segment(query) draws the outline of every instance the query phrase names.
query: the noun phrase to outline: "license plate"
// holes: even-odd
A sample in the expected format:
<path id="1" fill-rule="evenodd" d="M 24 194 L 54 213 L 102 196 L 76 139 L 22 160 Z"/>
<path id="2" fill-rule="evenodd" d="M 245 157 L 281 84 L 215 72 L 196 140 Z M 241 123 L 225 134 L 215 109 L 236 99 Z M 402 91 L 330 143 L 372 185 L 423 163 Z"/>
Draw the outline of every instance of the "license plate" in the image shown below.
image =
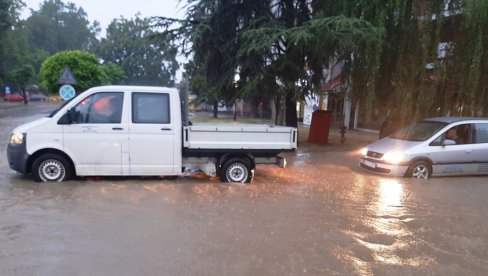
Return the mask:
<path id="1" fill-rule="evenodd" d="M 365 165 L 372 168 L 376 168 L 376 163 L 366 160 L 364 160 L 364 165 Z"/>

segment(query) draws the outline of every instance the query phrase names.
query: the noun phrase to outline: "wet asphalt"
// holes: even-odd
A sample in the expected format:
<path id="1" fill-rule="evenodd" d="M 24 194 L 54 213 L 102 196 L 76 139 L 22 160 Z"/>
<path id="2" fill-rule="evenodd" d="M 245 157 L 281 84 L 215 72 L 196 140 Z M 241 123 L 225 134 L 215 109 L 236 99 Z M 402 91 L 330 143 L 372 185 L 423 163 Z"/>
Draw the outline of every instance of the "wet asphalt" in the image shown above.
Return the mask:
<path id="1" fill-rule="evenodd" d="M 488 177 L 437 177 L 426 181 L 378 176 L 361 170 L 357 165 L 357 150 L 364 145 L 351 139 L 343 146 L 333 141 L 327 146 L 302 144 L 297 152 L 287 153 L 288 167 L 283 169 L 272 166 L 258 166 L 253 184 L 225 184 L 199 173 L 170 180 L 162 177 L 138 178 L 88 178 L 59 183 L 35 183 L 30 176 L 23 176 L 9 169 L 5 158 L 8 135 L 15 126 L 47 114 L 54 107 L 48 104 L 34 103 L 28 106 L 0 107 L 0 150 L 4 157 L 0 159 L 0 275 L 487 275 L 488 268 Z"/>

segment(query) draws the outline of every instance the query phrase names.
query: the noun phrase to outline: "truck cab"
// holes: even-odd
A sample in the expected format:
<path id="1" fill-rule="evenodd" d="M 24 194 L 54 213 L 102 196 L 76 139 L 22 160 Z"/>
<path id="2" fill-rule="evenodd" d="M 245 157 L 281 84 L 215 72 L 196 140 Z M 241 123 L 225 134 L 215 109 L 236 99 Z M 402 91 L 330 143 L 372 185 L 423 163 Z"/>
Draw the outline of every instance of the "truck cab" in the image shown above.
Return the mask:
<path id="1" fill-rule="evenodd" d="M 266 128 L 268 136 L 252 142 L 251 147 L 239 146 L 241 142 L 235 138 L 243 135 L 249 137 L 256 129 L 251 132 L 241 129 L 215 131 L 204 139 L 197 135 L 202 129 L 183 128 L 181 107 L 179 93 L 175 88 L 136 86 L 103 86 L 90 89 L 80 94 L 46 117 L 18 127 L 12 133 L 7 152 L 10 167 L 24 174 L 31 173 L 36 181 L 63 181 L 75 176 L 95 176 L 163 175 L 170 176 L 182 174 L 185 168 L 195 165 L 209 174 L 220 174 L 230 159 L 239 158 L 251 175 L 256 163 L 255 154 L 263 162 L 270 162 L 269 156 L 276 162 L 284 162 L 278 155 L 281 151 L 296 149 L 296 129 L 289 128 L 271 131 Z M 272 133 L 283 133 L 287 133 L 286 140 L 290 142 L 281 144 L 273 138 Z M 226 142 L 231 136 L 233 140 L 228 142 L 231 147 L 221 148 L 215 146 Z M 247 177 L 241 182 L 249 182 L 252 178 Z M 273 143 L 278 143 L 279 148 L 273 147 Z M 183 146 L 183 134 L 187 148 Z M 200 139 L 192 143 L 192 137 Z M 227 182 L 233 179 L 224 177 Z M 210 145 L 208 149 L 201 145 Z M 191 144 L 199 146 L 191 148 Z"/>

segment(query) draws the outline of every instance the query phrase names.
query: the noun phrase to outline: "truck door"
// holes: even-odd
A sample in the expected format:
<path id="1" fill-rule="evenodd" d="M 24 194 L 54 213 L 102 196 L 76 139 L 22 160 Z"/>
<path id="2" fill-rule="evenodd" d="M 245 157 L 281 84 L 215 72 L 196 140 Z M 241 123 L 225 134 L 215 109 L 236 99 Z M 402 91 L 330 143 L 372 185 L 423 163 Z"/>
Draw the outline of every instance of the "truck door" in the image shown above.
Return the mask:
<path id="1" fill-rule="evenodd" d="M 122 153 L 124 148 L 128 147 L 127 120 L 123 120 L 122 116 L 124 97 L 124 92 L 101 92 L 90 95 L 79 102 L 72 110 L 73 122 L 69 125 L 63 125 L 64 143 L 64 149 L 74 160 L 78 175 L 122 175 Z"/>
<path id="2" fill-rule="evenodd" d="M 133 92 L 131 96 L 132 109 L 129 134 L 130 172 L 133 175 L 171 175 L 176 173 L 174 167 L 174 142 L 176 130 L 171 120 L 170 103 L 170 97 L 169 93 Z"/>

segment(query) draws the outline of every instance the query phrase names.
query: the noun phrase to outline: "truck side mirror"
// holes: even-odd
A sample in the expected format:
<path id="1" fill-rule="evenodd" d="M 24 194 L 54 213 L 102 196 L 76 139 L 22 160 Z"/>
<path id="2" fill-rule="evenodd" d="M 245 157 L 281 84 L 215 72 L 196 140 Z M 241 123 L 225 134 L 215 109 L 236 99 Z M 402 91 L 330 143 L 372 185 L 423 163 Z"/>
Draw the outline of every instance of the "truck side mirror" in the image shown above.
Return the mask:
<path id="1" fill-rule="evenodd" d="M 58 121 L 57 123 L 60 125 L 67 125 L 72 124 L 73 120 L 73 110 L 71 109 L 69 109 Z"/>

